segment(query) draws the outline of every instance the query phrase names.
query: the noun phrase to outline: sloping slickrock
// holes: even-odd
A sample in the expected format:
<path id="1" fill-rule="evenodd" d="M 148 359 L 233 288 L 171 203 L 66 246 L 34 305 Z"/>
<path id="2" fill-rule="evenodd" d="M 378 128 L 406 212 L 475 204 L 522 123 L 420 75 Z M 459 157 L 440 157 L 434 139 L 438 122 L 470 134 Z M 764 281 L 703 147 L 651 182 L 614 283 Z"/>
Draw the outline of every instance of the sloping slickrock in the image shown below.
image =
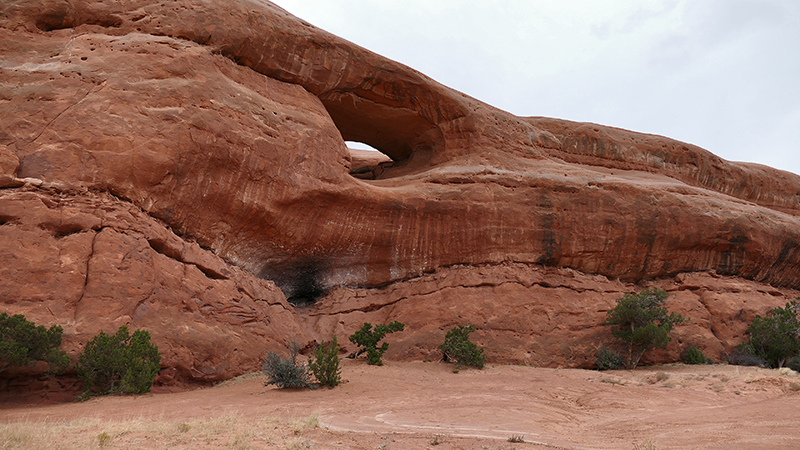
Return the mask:
<path id="1" fill-rule="evenodd" d="M 564 122 L 517 118 L 447 88 L 416 72 L 313 27 L 266 2 L 112 1 L 14 0 L 3 4 L 2 15 L 5 90 L 2 114 L 8 122 L 2 142 L 20 158 L 19 175 L 106 190 L 128 200 L 232 262 L 277 282 L 289 295 L 308 286 L 379 285 L 454 264 L 480 264 L 510 261 L 562 266 L 632 281 L 706 269 L 789 287 L 800 287 L 797 207 L 800 177 L 784 172 L 727 163 L 705 151 L 665 139 L 596 127 L 575 135 Z M 396 161 L 376 182 L 366 183 L 349 176 L 348 152 L 342 139 L 366 141 Z"/>
<path id="2" fill-rule="evenodd" d="M 571 361 L 556 343 L 569 332 L 594 340 L 603 311 L 625 289 L 706 272 L 748 280 L 759 303 L 743 308 L 737 293 L 696 294 L 709 304 L 746 311 L 724 327 L 715 319 L 705 320 L 714 337 L 696 327 L 691 331 L 721 351 L 741 336 L 745 318 L 780 304 L 800 288 L 800 176 L 765 167 L 727 162 L 704 150 L 665 138 L 564 120 L 516 117 L 441 85 L 419 73 L 305 23 L 266 1 L 136 0 L 6 0 L 0 3 L 0 223 L 3 279 L 0 302 L 43 323 L 63 323 L 72 356 L 93 332 L 126 323 L 148 327 L 166 351 L 164 380 L 214 381 L 257 367 L 257 352 L 286 339 L 327 339 L 333 329 L 349 334 L 361 317 L 390 318 L 395 311 L 413 326 L 395 356 L 411 357 L 430 347 L 436 330 L 458 320 L 479 322 L 481 336 L 509 350 L 496 358 L 542 364 L 585 364 L 590 343 Z M 598 291 L 493 282 L 529 273 L 532 266 L 557 279 L 561 269 L 607 280 Z M 361 179 L 345 140 L 369 143 L 392 159 Z M 461 281 L 438 281 L 426 290 L 422 304 L 404 300 L 418 277 L 437 271 Z M 524 325 L 519 309 L 548 318 L 551 329 Z M 290 303 L 317 299 L 332 289 L 315 307 L 304 310 L 305 324 Z M 449 269 L 458 265 L 487 286 L 476 285 Z M 700 301 L 676 289 L 688 312 Z M 546 354 L 523 349 L 547 337 Z M 531 292 L 543 294 L 542 305 L 524 303 Z M 469 296 L 448 297 L 460 282 Z M 501 344 L 517 333 L 520 344 Z M 493 267 L 503 275 L 480 275 Z M 464 310 L 454 318 L 449 308 Z"/>

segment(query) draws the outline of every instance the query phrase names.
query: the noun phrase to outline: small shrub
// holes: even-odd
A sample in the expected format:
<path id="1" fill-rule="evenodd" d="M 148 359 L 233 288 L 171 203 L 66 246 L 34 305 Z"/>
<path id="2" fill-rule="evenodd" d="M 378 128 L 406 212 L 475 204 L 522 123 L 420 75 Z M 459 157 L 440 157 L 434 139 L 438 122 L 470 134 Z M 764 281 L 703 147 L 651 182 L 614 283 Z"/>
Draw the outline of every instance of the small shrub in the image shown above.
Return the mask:
<path id="1" fill-rule="evenodd" d="M 361 329 L 349 337 L 349 340 L 361 348 L 359 352 L 366 351 L 368 364 L 373 365 L 383 365 L 382 356 L 388 348 L 388 343 L 384 343 L 378 348 L 378 343 L 384 338 L 386 334 L 404 330 L 404 324 L 397 321 L 393 321 L 387 325 L 377 325 L 373 332 L 371 323 L 364 323 Z"/>
<path id="2" fill-rule="evenodd" d="M 459 367 L 469 366 L 479 368 L 483 368 L 485 364 L 485 358 L 482 348 L 478 348 L 477 345 L 469 340 L 469 334 L 475 331 L 475 325 L 470 325 L 466 326 L 457 326 L 446 333 L 444 342 L 439 347 L 443 354 L 443 360 L 453 362 Z"/>
<path id="3" fill-rule="evenodd" d="M 748 345 L 754 355 L 764 359 L 771 368 L 782 367 L 788 359 L 800 353 L 800 322 L 797 317 L 799 307 L 798 302 L 794 301 L 786 304 L 784 308 L 775 308 L 765 317 L 757 316 L 748 327 L 749 338 Z"/>
<path id="4" fill-rule="evenodd" d="M 113 439 L 107 432 L 102 432 L 97 436 L 98 440 L 98 444 L 100 448 L 104 448 L 108 447 L 111 443 Z"/>
<path id="5" fill-rule="evenodd" d="M 524 443 L 524 436 L 522 435 L 513 435 L 506 440 L 510 443 Z"/>
<path id="6" fill-rule="evenodd" d="M 800 372 L 800 358 L 798 355 L 787 360 L 786 367 L 787 367 L 796 372 Z"/>
<path id="7" fill-rule="evenodd" d="M 339 366 L 340 360 L 338 353 L 339 349 L 336 336 L 334 335 L 332 341 L 327 344 L 324 342 L 316 347 L 314 351 L 314 355 L 309 359 L 309 367 L 314 376 L 322 386 L 334 387 L 341 383 L 341 370 Z"/>
<path id="8" fill-rule="evenodd" d="M 115 335 L 108 335 L 102 331 L 87 344 L 76 365 L 77 374 L 83 383 L 86 390 L 81 397 L 86 398 L 94 394 L 141 394 L 149 391 L 160 368 L 160 356 L 157 346 L 150 343 L 150 334 L 145 330 L 136 330 L 131 336 L 128 332 L 127 326 L 122 326 Z"/>
<path id="9" fill-rule="evenodd" d="M 699 348 L 695 346 L 691 346 L 683 353 L 682 357 L 683 361 L 687 364 L 694 365 L 705 364 L 707 359 L 703 353 Z"/>
<path id="10" fill-rule="evenodd" d="M 618 370 L 623 368 L 624 362 L 618 354 L 606 347 L 601 347 L 598 351 L 596 356 L 595 363 L 598 370 Z"/>
<path id="11" fill-rule="evenodd" d="M 729 354 L 723 356 L 723 359 L 730 364 L 744 366 L 753 366 L 765 368 L 770 366 L 765 359 L 755 355 L 753 349 L 747 344 L 742 344 L 737 347 Z"/>
<path id="12" fill-rule="evenodd" d="M 10 316 L 5 312 L 0 315 L 0 372 L 10 366 L 23 366 L 32 364 L 38 361 L 44 361 L 48 363 L 50 373 L 62 373 L 69 366 L 69 359 L 65 351 L 59 349 L 62 342 L 63 328 L 55 324 L 48 329 L 43 326 L 37 326 L 20 314 Z"/>
<path id="13" fill-rule="evenodd" d="M 627 368 L 632 370 L 636 367 L 644 352 L 653 346 L 665 347 L 670 340 L 669 333 L 675 325 L 682 323 L 686 320 L 680 314 L 670 313 L 663 305 L 665 300 L 668 296 L 667 292 L 657 289 L 645 290 L 638 294 L 628 293 L 618 300 L 616 306 L 607 312 L 607 317 L 603 324 L 612 327 L 612 334 L 617 338 L 627 343 L 629 347 L 627 362 Z"/>
<path id="14" fill-rule="evenodd" d="M 279 389 L 290 388 L 306 388 L 311 387 L 311 374 L 307 365 L 297 360 L 300 348 L 297 342 L 293 341 L 286 346 L 289 350 L 289 358 L 285 359 L 273 352 L 269 352 L 262 361 L 262 369 L 268 380 L 265 385 L 275 384 Z"/>

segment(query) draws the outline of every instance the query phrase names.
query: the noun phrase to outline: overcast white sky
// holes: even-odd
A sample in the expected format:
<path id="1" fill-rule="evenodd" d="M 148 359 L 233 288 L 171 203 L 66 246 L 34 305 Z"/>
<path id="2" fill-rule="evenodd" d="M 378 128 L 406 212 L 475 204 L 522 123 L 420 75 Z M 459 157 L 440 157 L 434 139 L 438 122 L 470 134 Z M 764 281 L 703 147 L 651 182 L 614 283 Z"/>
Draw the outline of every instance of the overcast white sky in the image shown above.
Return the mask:
<path id="1" fill-rule="evenodd" d="M 279 6 L 321 28 L 420 71 L 442 83 L 519 116 L 544 116 L 591 122 L 665 136 L 696 144 L 728 160 L 757 162 L 800 174 L 800 0 L 314 0 L 273 0 Z"/>

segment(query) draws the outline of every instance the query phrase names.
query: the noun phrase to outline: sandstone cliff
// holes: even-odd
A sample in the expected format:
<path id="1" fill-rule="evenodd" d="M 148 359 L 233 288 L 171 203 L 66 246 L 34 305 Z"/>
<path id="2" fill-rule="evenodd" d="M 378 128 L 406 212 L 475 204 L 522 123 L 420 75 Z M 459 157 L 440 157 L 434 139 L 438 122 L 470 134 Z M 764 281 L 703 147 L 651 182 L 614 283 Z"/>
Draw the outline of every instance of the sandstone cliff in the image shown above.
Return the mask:
<path id="1" fill-rule="evenodd" d="M 6 0 L 0 6 L 0 199 L 0 301 L 6 309 L 22 312 L 43 323 L 62 323 L 73 357 L 92 333 L 126 323 L 155 330 L 153 339 L 169 350 L 161 381 L 215 381 L 257 367 L 257 355 L 267 346 L 292 338 L 308 341 L 351 332 L 358 321 L 396 317 L 411 323 L 393 356 L 413 358 L 428 351 L 438 332 L 457 321 L 475 322 L 484 341 L 503 348 L 493 359 L 549 365 L 585 365 L 603 330 L 597 327 L 604 312 L 622 292 L 645 282 L 670 287 L 685 312 L 700 308 L 703 318 L 685 331 L 717 353 L 741 338 L 744 320 L 795 297 L 800 286 L 800 176 L 765 167 L 727 162 L 702 149 L 661 137 L 554 119 L 516 117 L 439 84 L 417 72 L 307 24 L 266 1 Z M 393 160 L 364 172 L 352 158 L 344 140 L 367 142 Z M 589 289 L 561 280 L 564 276 L 595 280 Z M 315 306 L 296 309 L 292 303 L 316 301 Z M 687 288 L 686 278 L 707 280 Z"/>

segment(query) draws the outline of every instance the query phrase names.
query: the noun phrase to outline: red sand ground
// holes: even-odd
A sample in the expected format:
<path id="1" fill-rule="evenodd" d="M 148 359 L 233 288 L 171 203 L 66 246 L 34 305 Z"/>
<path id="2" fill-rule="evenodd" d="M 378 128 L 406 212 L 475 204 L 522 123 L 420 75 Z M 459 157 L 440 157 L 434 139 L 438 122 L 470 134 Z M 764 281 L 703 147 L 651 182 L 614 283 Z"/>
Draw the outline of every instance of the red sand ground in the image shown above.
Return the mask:
<path id="1" fill-rule="evenodd" d="M 482 370 L 463 370 L 454 374 L 450 364 L 417 362 L 403 363 L 388 361 L 384 367 L 367 366 L 363 361 L 344 360 L 343 369 L 344 384 L 334 389 L 282 390 L 265 386 L 261 374 L 242 378 L 211 388 L 180 393 L 98 398 L 82 403 L 50 405 L 3 405 L 0 409 L 0 448 L 210 448 L 415 449 L 543 449 L 785 449 L 800 448 L 800 378 L 792 372 L 723 365 L 707 366 L 670 365 L 626 371 L 604 372 L 491 365 Z M 522 437 L 523 443 L 509 443 L 510 437 Z"/>

